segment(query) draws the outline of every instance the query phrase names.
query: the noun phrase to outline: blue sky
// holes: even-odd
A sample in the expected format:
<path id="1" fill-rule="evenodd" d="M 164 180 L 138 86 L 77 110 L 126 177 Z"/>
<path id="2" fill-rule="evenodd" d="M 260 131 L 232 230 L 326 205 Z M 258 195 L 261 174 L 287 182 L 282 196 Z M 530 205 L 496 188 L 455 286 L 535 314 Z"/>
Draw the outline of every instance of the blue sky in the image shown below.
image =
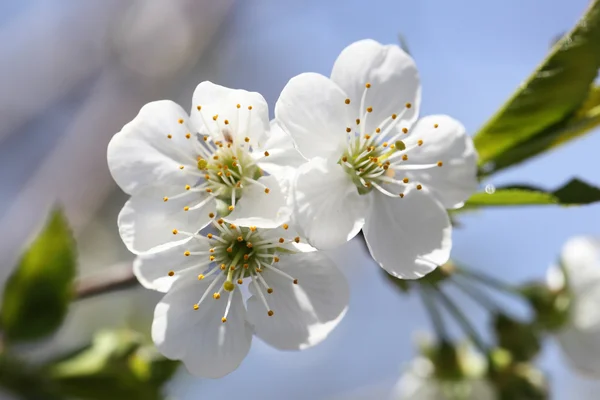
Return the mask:
<path id="1" fill-rule="evenodd" d="M 275 2 L 257 0 L 240 2 L 225 29 L 225 37 L 214 45 L 221 56 L 222 84 L 261 91 L 272 107 L 287 80 L 298 73 L 312 71 L 328 75 L 339 52 L 354 40 L 372 38 L 384 43 L 395 43 L 400 32 L 405 38 L 420 70 L 423 88 L 422 114 L 446 113 L 462 121 L 471 133 L 475 132 L 498 108 L 546 55 L 553 39 L 573 26 L 588 4 L 586 0 L 510 0 L 501 2 L 420 0 L 416 1 L 331 1 Z M 186 381 L 174 392 L 190 399 L 199 394 L 213 398 L 227 398 L 230 391 L 251 393 L 251 398 L 321 398 L 370 386 L 390 387 L 398 376 L 403 365 L 412 355 L 412 332 L 416 329 L 430 329 L 416 298 L 401 298 L 385 284 L 376 268 L 362 252 L 359 244 L 355 243 L 345 251 L 353 253 L 355 258 L 343 256 L 342 267 L 347 269 L 352 288 L 351 308 L 345 319 L 328 341 L 311 350 L 298 354 L 277 352 L 256 340 L 249 356 L 238 371 L 219 381 Z M 580 208 L 523 208 L 489 210 L 464 218 L 464 228 L 455 232 L 453 257 L 467 264 L 514 282 L 543 277 L 546 268 L 556 257 L 562 244 L 571 236 L 581 234 L 599 234 L 600 205 Z M 593 134 L 552 153 L 493 177 L 488 183 L 497 184 L 515 182 L 554 187 L 576 175 L 600 186 L 597 151 L 600 146 L 600 135 Z M 550 372 L 557 398 L 563 398 L 578 385 L 578 397 L 583 398 L 593 390 L 569 374 L 557 349 L 551 345 L 541 359 L 541 366 Z M 484 327 L 482 310 L 467 308 Z M 189 93 L 182 94 L 182 101 L 190 98 Z"/>

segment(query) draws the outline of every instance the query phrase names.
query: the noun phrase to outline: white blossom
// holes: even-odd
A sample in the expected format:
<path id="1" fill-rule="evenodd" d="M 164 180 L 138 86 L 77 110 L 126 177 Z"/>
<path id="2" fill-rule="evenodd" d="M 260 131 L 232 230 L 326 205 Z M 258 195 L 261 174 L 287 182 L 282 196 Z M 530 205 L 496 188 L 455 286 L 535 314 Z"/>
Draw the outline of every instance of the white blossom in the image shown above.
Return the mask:
<path id="1" fill-rule="evenodd" d="M 372 40 L 361 40 L 344 49 L 336 61 L 330 78 L 314 73 L 305 73 L 291 79 L 282 92 L 275 109 L 276 121 L 291 137 L 307 162 L 299 168 L 293 189 L 294 220 L 311 245 L 320 248 L 331 248 L 346 242 L 363 229 L 369 249 L 374 259 L 392 275 L 402 278 L 419 278 L 448 260 L 451 246 L 451 227 L 446 208 L 460 207 L 476 188 L 476 153 L 472 142 L 461 123 L 445 115 L 434 115 L 417 120 L 421 97 L 421 87 L 415 63 L 409 55 L 395 45 L 384 46 Z"/>

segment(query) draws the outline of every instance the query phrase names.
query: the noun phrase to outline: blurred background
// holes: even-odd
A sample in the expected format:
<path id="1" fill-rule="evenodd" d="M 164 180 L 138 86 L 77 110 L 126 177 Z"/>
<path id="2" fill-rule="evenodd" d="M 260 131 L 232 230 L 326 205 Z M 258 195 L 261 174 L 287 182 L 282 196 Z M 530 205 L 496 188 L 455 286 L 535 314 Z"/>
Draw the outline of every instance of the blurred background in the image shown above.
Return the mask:
<path id="1" fill-rule="evenodd" d="M 507 0 L 500 2 L 422 0 L 418 1 L 378 1 L 172 0 L 135 1 L 113 0 L 4 0 L 0 2 L 0 284 L 4 284 L 21 251 L 36 233 L 53 205 L 62 204 L 78 239 L 80 272 L 84 277 L 133 260 L 117 234 L 116 216 L 127 198 L 112 181 L 106 163 L 106 147 L 112 135 L 135 116 L 143 103 L 169 98 L 189 109 L 194 87 L 203 80 L 262 93 L 272 109 L 279 93 L 288 80 L 298 73 L 312 71 L 328 75 L 339 52 L 351 42 L 368 37 L 384 43 L 397 43 L 401 33 L 419 67 L 423 88 L 422 114 L 445 113 L 461 120 L 472 133 L 484 123 L 543 59 L 555 38 L 571 28 L 586 8 L 588 0 Z M 182 369 L 166 389 L 173 399 L 227 398 L 242 391 L 250 399 L 366 399 L 387 397 L 414 352 L 414 331 L 431 330 L 418 298 L 400 296 L 386 281 L 358 239 L 332 254 L 351 281 L 351 307 L 337 330 L 323 344 L 298 354 L 275 351 L 257 339 L 242 366 L 224 379 L 211 381 L 192 378 Z M 462 228 L 455 230 L 453 257 L 465 264 L 513 282 L 542 277 L 568 237 L 580 234 L 600 234 L 600 205 L 577 208 L 542 207 L 492 210 L 462 217 Z M 39 359 L 86 343 L 99 327 L 132 325 L 147 335 L 157 295 L 139 288 L 74 303 L 66 323 L 47 345 L 31 351 L 30 357 Z M 485 184 L 524 183 L 553 187 L 575 175 L 596 185 L 600 184 L 597 151 L 600 146 L 600 135 L 593 134 L 518 167 L 504 171 Z M 538 365 L 549 374 L 554 399 L 596 399 L 600 384 L 573 375 L 555 345 L 547 345 Z M 484 328 L 486 313 L 465 300 L 464 307 Z"/>

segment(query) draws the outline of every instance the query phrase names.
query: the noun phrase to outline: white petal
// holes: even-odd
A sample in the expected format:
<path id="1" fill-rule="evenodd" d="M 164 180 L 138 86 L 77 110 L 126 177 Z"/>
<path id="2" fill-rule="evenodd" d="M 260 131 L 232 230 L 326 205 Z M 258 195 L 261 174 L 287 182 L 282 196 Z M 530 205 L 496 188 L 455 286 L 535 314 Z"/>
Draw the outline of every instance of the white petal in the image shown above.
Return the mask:
<path id="1" fill-rule="evenodd" d="M 183 270 L 199 264 L 207 257 L 200 258 L 200 256 L 185 256 L 184 251 L 196 252 L 209 250 L 211 246 L 208 239 L 193 238 L 184 242 L 161 251 L 138 255 L 134 261 L 133 266 L 134 273 L 138 280 L 144 287 L 162 292 L 167 292 L 177 279 L 193 276 L 195 277 L 206 270 L 206 267 L 199 268 L 179 273 Z M 168 275 L 171 270 L 175 273 L 172 277 Z"/>
<path id="2" fill-rule="evenodd" d="M 201 281 L 195 279 L 179 280 L 156 306 L 152 328 L 152 338 L 159 351 L 168 358 L 183 361 L 190 373 L 196 376 L 210 378 L 218 378 L 228 374 L 237 368 L 248 353 L 252 338 L 252 328 L 246 321 L 246 314 L 240 290 L 234 290 L 231 305 L 226 322 L 222 323 L 221 319 L 224 315 L 229 293 L 222 294 L 220 300 L 214 300 L 210 292 L 197 311 L 193 311 L 193 304 L 197 303 L 212 281 L 208 278 Z"/>
<path id="3" fill-rule="evenodd" d="M 248 136 L 252 145 L 261 145 L 266 138 L 269 127 L 268 105 L 262 95 L 256 92 L 250 92 L 239 89 L 232 89 L 218 85 L 208 81 L 204 81 L 198 85 L 194 92 L 192 108 L 190 114 L 192 121 L 200 133 L 212 135 L 218 140 L 224 140 L 224 134 L 234 136 L 241 141 Z M 224 124 L 226 119 L 229 124 Z M 218 116 L 215 121 L 214 116 Z M 239 103 L 240 108 L 236 107 Z"/>
<path id="4" fill-rule="evenodd" d="M 348 113 L 348 107 L 345 103 L 346 95 L 337 85 L 327 78 L 319 74 L 313 73 L 303 73 L 291 79 L 284 88 L 276 104 L 275 111 L 276 120 L 283 130 L 290 134 L 303 156 L 310 159 L 319 156 L 337 160 L 342 154 L 346 146 L 346 128 L 352 126 L 352 118 Z"/>
<path id="5" fill-rule="evenodd" d="M 410 135 L 404 141 L 409 148 L 419 140 L 423 141 L 422 146 L 418 146 L 408 153 L 407 165 L 435 164 L 441 161 L 443 166 L 420 170 L 407 171 L 405 175 L 415 182 L 421 183 L 447 208 L 457 208 L 476 191 L 478 186 L 477 173 L 477 154 L 472 140 L 460 122 L 446 115 L 432 115 L 420 119 L 412 129 Z"/>
<path id="6" fill-rule="evenodd" d="M 584 236 L 579 236 L 570 239 L 563 247 L 561 251 L 561 264 L 567 275 L 567 284 L 577 291 L 580 286 L 585 285 L 591 280 L 600 279 L 600 239 L 594 237 Z"/>
<path id="7" fill-rule="evenodd" d="M 366 133 L 372 133 L 387 118 L 394 113 L 402 117 L 398 120 L 399 126 L 408 127 L 415 121 L 418 115 L 421 98 L 421 89 L 419 75 L 413 59 L 396 45 L 383 45 L 373 40 L 368 39 L 356 42 L 345 48 L 338 57 L 333 67 L 331 79 L 341 87 L 350 98 L 355 118 L 363 118 L 367 107 L 373 107 L 373 112 L 368 114 L 366 124 Z M 367 92 L 363 106 L 365 109 L 360 110 L 361 99 L 367 83 L 371 85 Z M 411 103 L 412 107 L 408 110 L 405 103 Z"/>
<path id="8" fill-rule="evenodd" d="M 275 228 L 281 225 L 290 218 L 291 210 L 278 181 L 274 176 L 264 176 L 257 181 L 269 189 L 269 193 L 265 193 L 265 188 L 256 184 L 252 184 L 248 185 L 244 188 L 242 197 L 236 205 L 234 210 L 224 219 L 231 223 L 242 226 L 255 226 L 259 228 Z"/>
<path id="9" fill-rule="evenodd" d="M 134 194 L 151 185 L 171 184 L 184 186 L 190 178 L 179 167 L 196 169 L 196 154 L 193 146 L 192 139 L 187 139 L 186 134 L 194 131 L 189 122 L 187 113 L 178 105 L 171 101 L 164 100 L 145 104 L 133 121 L 123 127 L 121 131 L 113 136 L 108 146 L 107 155 L 108 166 L 113 177 L 122 190 L 129 194 Z M 181 125 L 178 120 L 184 121 Z"/>
<path id="10" fill-rule="evenodd" d="M 292 193 L 294 206 L 293 217 L 294 222 L 301 235 L 306 238 L 311 245 L 320 249 L 328 249 L 336 247 L 346 242 L 355 236 L 363 226 L 368 210 L 370 196 L 359 194 L 355 185 L 339 164 L 327 162 L 324 158 L 317 157 L 299 168 Z"/>
<path id="11" fill-rule="evenodd" d="M 176 199 L 172 198 L 165 202 L 163 197 L 181 192 L 185 192 L 185 188 L 173 187 L 168 187 L 164 189 L 149 188 L 131 197 L 126 203 L 120 213 L 118 219 L 119 232 L 123 241 L 129 250 L 136 254 L 149 251 L 156 251 L 158 247 L 185 239 L 180 234 L 174 235 L 173 230 L 195 233 L 206 226 L 210 220 L 208 214 L 215 211 L 215 205 L 212 199 L 199 209 L 184 211 L 184 206 L 192 207 L 204 201 L 208 197 L 204 192 L 194 193 Z"/>
<path id="12" fill-rule="evenodd" d="M 261 169 L 272 175 L 286 173 L 282 170 L 298 168 L 307 161 L 296 148 L 293 140 L 279 125 L 276 120 L 272 120 L 268 138 L 264 144 L 261 152 L 257 153 L 252 153 L 258 155 L 257 163 Z M 263 156 L 264 151 L 268 151 L 269 155 L 267 158 Z"/>
<path id="13" fill-rule="evenodd" d="M 293 284 L 291 280 L 265 268 L 261 276 L 274 291 L 269 295 L 265 288 L 261 288 L 270 308 L 275 313 L 271 317 L 267 315 L 267 310 L 258 295 L 254 284 L 249 287 L 253 295 L 248 301 L 248 320 L 254 325 L 256 335 L 275 348 L 286 350 L 300 350 L 316 345 L 326 338 L 342 319 L 347 309 L 349 298 L 348 284 L 344 276 L 330 259 L 321 252 L 311 252 L 284 256 L 279 263 L 275 263 L 274 266 L 297 279 L 298 285 Z"/>
<path id="14" fill-rule="evenodd" d="M 580 330 L 573 326 L 568 326 L 556 335 L 556 336 L 565 356 L 567 357 L 571 365 L 581 373 L 597 379 L 600 378 L 600 331 L 596 330 L 592 331 Z"/>
<path id="15" fill-rule="evenodd" d="M 410 190 L 405 194 L 404 198 L 393 198 L 377 193 L 373 198 L 373 205 L 363 230 L 368 247 L 373 258 L 388 272 L 394 276 L 404 279 L 417 279 L 432 271 L 435 267 L 448 261 L 451 247 L 451 224 L 446 210 L 429 194 L 422 191 Z"/>

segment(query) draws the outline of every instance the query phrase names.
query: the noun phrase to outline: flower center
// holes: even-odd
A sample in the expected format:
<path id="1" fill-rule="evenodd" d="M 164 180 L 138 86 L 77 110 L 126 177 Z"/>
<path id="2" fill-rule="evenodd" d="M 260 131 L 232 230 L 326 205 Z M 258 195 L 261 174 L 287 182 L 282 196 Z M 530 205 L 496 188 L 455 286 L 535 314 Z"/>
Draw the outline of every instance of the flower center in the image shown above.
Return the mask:
<path id="1" fill-rule="evenodd" d="M 214 198 L 216 202 L 217 210 L 221 216 L 226 216 L 234 210 L 236 203 L 243 196 L 244 188 L 250 185 L 258 185 L 268 194 L 271 190 L 257 180 L 264 174 L 256 164 L 256 158 L 251 155 L 255 149 L 251 146 L 249 137 L 243 137 L 239 131 L 239 115 L 241 106 L 237 104 L 236 108 L 238 112 L 234 129 L 227 118 L 220 123 L 219 115 L 215 115 L 211 118 L 205 118 L 201 106 L 196 106 L 204 127 L 210 135 L 206 135 L 186 133 L 185 137 L 191 144 L 196 155 L 195 163 L 197 168 L 190 169 L 180 164 L 179 169 L 190 178 L 190 184 L 184 186 L 185 191 L 171 196 L 164 196 L 163 201 L 182 197 L 196 192 L 196 201 L 184 207 L 184 211 L 188 211 L 200 209 Z M 251 125 L 252 106 L 247 106 L 247 126 Z M 174 135 L 168 134 L 167 139 L 172 140 Z M 184 125 L 184 120 L 179 118 L 178 123 Z M 264 151 L 264 157 L 270 156 L 268 151 Z M 181 155 L 188 160 L 189 156 Z M 174 148 L 176 152 L 182 153 Z"/>
<path id="2" fill-rule="evenodd" d="M 209 240 L 212 246 L 208 251 L 195 252 L 187 250 L 183 253 L 185 257 L 200 256 L 200 263 L 178 273 L 197 269 L 201 271 L 197 276 L 197 280 L 203 280 L 212 275 L 216 275 L 197 303 L 192 306 L 196 311 L 211 293 L 214 300 L 219 300 L 223 292 L 228 292 L 228 305 L 221 322 L 226 322 L 233 291 L 247 279 L 255 287 L 257 293 L 265 307 L 268 315 L 273 317 L 273 313 L 263 292 L 271 295 L 274 290 L 262 275 L 263 271 L 268 270 L 288 279 L 295 285 L 299 281 L 276 266 L 282 253 L 290 254 L 296 252 L 290 244 L 301 242 L 299 237 L 290 238 L 287 234 L 288 225 L 284 224 L 281 229 L 260 231 L 255 227 L 240 227 L 233 224 L 227 224 L 222 218 L 212 221 L 216 233 L 210 233 L 205 237 L 190 233 L 173 230 L 173 234 L 184 234 L 200 240 Z M 176 272 L 170 271 L 168 276 L 174 276 Z M 274 236 L 274 231 L 282 236 Z"/>
<path id="3" fill-rule="evenodd" d="M 400 128 L 398 125 L 406 111 L 412 107 L 412 103 L 406 103 L 403 109 L 397 114 L 393 114 L 381 121 L 373 132 L 366 132 L 366 123 L 373 110 L 371 106 L 365 107 L 367 93 L 372 84 L 367 83 L 364 89 L 359 110 L 365 110 L 355 121 L 356 127 L 347 127 L 347 149 L 340 158 L 339 163 L 355 184 L 359 193 L 364 194 L 370 193 L 374 189 L 386 195 L 394 197 L 404 197 L 404 190 L 411 186 L 420 191 L 423 187 L 421 183 L 413 182 L 406 176 L 396 179 L 397 171 L 404 171 L 442 167 L 442 160 L 432 164 L 410 164 L 408 153 L 412 150 L 423 145 L 423 140 L 419 139 L 408 145 L 402 140 L 410 131 L 405 127 Z M 401 189 L 400 193 L 392 193 L 397 187 Z M 346 99 L 344 104 L 349 105 L 352 100 Z M 437 129 L 439 124 L 435 124 L 432 128 Z"/>

